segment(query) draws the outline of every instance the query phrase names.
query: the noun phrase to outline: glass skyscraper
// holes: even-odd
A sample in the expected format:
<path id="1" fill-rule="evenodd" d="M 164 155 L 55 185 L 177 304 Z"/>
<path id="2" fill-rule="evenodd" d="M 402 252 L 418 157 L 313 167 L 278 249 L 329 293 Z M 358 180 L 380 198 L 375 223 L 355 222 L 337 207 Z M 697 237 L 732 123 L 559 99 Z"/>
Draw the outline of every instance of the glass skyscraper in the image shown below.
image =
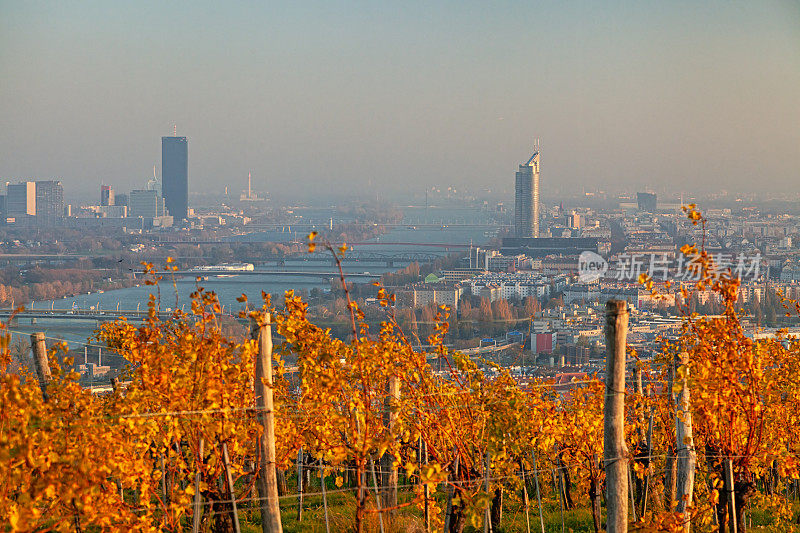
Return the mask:
<path id="1" fill-rule="evenodd" d="M 515 193 L 515 237 L 539 237 L 539 150 L 537 145 L 534 153 L 524 165 L 519 165 L 519 169 L 516 174 Z"/>
<path id="2" fill-rule="evenodd" d="M 167 210 L 176 222 L 182 219 L 186 219 L 188 214 L 188 148 L 187 137 L 162 137 L 162 191 Z"/>

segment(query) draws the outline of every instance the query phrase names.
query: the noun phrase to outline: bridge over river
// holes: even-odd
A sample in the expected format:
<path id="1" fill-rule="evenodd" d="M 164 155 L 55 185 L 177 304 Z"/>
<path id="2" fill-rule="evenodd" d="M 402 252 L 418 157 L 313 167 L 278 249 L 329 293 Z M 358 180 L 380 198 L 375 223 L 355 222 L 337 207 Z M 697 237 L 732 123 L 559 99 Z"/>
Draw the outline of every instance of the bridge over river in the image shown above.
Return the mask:
<path id="1" fill-rule="evenodd" d="M 214 269 L 205 269 L 201 270 L 182 270 L 171 272 L 165 272 L 166 275 L 173 274 L 180 276 L 219 276 L 223 277 L 246 276 L 279 276 L 310 277 L 327 279 L 334 278 L 339 278 L 340 274 L 338 271 L 334 272 L 324 272 L 308 270 L 299 271 L 281 270 L 236 270 Z M 367 272 L 345 272 L 346 278 L 361 279 L 379 279 L 382 274 L 374 274 Z M 137 274 L 142 274 L 142 271 L 138 271 Z"/>
<path id="2" fill-rule="evenodd" d="M 390 267 L 412 263 L 430 263 L 452 252 L 464 252 L 471 247 L 467 244 L 423 243 L 392 243 L 371 242 L 348 244 L 350 248 L 341 260 L 345 264 L 363 263 L 380 264 Z M 17 265 L 42 263 L 59 264 L 86 259 L 102 258 L 120 260 L 126 252 L 114 251 L 95 252 L 51 253 L 10 253 L 0 254 L 0 262 Z M 336 262 L 329 252 L 318 249 L 317 252 L 284 255 L 264 254 L 238 254 L 236 261 L 255 264 L 284 266 L 290 264 L 326 263 L 335 266 Z M 193 263 L 215 260 L 209 256 L 199 255 L 184 255 L 157 250 L 138 254 L 136 261 L 142 260 L 161 266 L 169 256 L 176 260 L 187 260 Z M 226 241 L 191 241 L 171 242 L 160 242 L 156 245 L 175 244 L 232 244 Z M 401 247 L 394 251 L 391 247 Z"/>
<path id="3" fill-rule="evenodd" d="M 38 319 L 80 320 L 100 322 L 108 322 L 123 318 L 133 321 L 140 321 L 145 319 L 150 315 L 147 309 L 127 310 L 79 309 L 26 309 L 22 310 L 8 309 L 0 309 L 0 319 L 16 321 L 23 319 L 29 319 L 34 323 Z M 172 316 L 173 312 L 161 311 L 156 313 L 160 320 L 169 320 Z"/>

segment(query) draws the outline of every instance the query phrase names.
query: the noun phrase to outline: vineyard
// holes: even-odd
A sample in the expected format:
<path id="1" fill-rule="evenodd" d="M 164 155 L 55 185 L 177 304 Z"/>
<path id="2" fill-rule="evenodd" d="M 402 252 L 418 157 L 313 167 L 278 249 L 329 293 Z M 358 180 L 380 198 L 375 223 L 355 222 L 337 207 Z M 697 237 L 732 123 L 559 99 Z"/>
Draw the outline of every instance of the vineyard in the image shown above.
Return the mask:
<path id="1" fill-rule="evenodd" d="M 381 289 L 378 298 L 388 315 L 378 331 L 368 329 L 358 306 L 348 300 L 352 332 L 344 341 L 309 321 L 306 304 L 290 292 L 276 309 L 267 295 L 241 314 L 252 325 L 250 340 L 225 338 L 217 321 L 221 307 L 214 293 L 197 289 L 189 312 L 176 311 L 170 321 L 158 319 L 156 297 L 150 300 L 150 318 L 138 326 L 122 320 L 102 326 L 97 339 L 132 363 L 112 394 L 96 395 L 82 388 L 62 345 L 48 352 L 35 344 L 36 368 L 8 374 L 10 335 L 3 337 L 0 364 L 0 526 L 5 531 L 446 531 L 642 531 L 796 531 L 800 433 L 800 343 L 781 336 L 755 340 L 745 334 L 736 305 L 739 280 L 719 271 L 703 248 L 683 247 L 698 277 L 681 291 L 688 302 L 692 290 L 714 290 L 724 311 L 708 318 L 685 313 L 682 335 L 664 341 L 658 358 L 642 362 L 625 344 L 626 307 L 615 301 L 607 306 L 608 372 L 558 388 L 544 380 L 520 386 L 509 372 L 488 362 L 474 360 L 446 348 L 448 309 L 441 308 L 429 353 L 416 352 L 393 316 L 394 297 Z M 639 281 L 656 293 L 662 289 L 644 275 Z M 800 315 L 800 305 L 786 301 L 787 313 Z M 705 222 L 691 207 L 687 213 L 696 224 Z M 322 242 L 336 257 L 345 252 Z M 161 279 L 150 267 L 152 284 Z"/>

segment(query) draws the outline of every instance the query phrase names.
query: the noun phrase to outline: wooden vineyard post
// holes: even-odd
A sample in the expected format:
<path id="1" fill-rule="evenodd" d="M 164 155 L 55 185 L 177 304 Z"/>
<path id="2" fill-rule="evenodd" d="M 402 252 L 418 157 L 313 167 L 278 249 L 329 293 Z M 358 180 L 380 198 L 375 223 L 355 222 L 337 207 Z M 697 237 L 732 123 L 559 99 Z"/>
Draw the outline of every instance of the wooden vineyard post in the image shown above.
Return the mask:
<path id="1" fill-rule="evenodd" d="M 394 457 L 387 453 L 384 453 L 380 460 L 381 481 L 382 495 L 382 507 L 392 509 L 397 506 L 397 495 L 398 473 L 396 466 L 394 464 Z M 400 383 L 395 375 L 391 375 L 388 380 L 387 387 L 387 395 L 384 404 L 384 418 L 383 422 L 386 430 L 390 435 L 394 435 L 399 415 L 398 410 L 398 406 L 400 398 Z M 393 516 L 395 512 L 389 510 L 389 517 Z"/>
<path id="2" fill-rule="evenodd" d="M 325 469 L 320 460 L 320 475 L 321 489 L 323 501 L 326 533 L 330 533 L 329 515 L 328 511 L 327 494 L 325 476 Z"/>
<path id="3" fill-rule="evenodd" d="M 649 416 L 647 435 L 648 466 L 652 461 L 652 452 L 653 420 L 652 407 Z M 650 465 L 645 473 L 644 492 L 642 503 L 642 515 L 644 516 L 646 513 L 650 481 Z"/>
<path id="4" fill-rule="evenodd" d="M 643 405 L 637 405 L 636 414 L 638 425 L 638 441 L 636 444 L 636 456 L 634 460 L 639 463 L 648 468 L 650 460 L 650 454 L 643 458 L 644 450 L 648 448 L 647 441 L 647 434 L 645 428 L 645 414 Z M 637 504 L 645 499 L 647 490 L 646 485 L 646 476 L 640 481 L 634 469 L 629 478 L 630 490 L 632 494 L 632 518 L 634 522 L 637 520 L 638 511 Z M 642 371 L 639 362 L 636 362 L 632 370 L 636 396 L 639 401 L 643 401 L 644 395 Z M 643 510 L 640 516 L 645 515 Z M 643 507 L 647 504 L 642 503 Z"/>
<path id="5" fill-rule="evenodd" d="M 688 354 L 684 352 L 676 355 L 675 367 L 684 369 L 680 374 L 681 390 L 677 397 L 675 425 L 676 429 L 676 498 L 677 502 L 676 511 L 685 515 L 683 519 L 684 531 L 688 533 L 690 529 L 690 517 L 687 510 L 692 504 L 696 459 L 696 452 L 693 439 L 692 418 L 690 407 L 690 392 L 688 384 Z"/>
<path id="6" fill-rule="evenodd" d="M 522 479 L 523 495 L 523 501 L 525 513 L 526 523 L 526 533 L 530 533 L 529 501 L 529 499 L 527 487 L 527 483 L 525 467 L 521 458 L 519 461 Z"/>
<path id="7" fill-rule="evenodd" d="M 379 521 L 380 529 L 380 533 L 385 533 L 384 525 L 382 508 L 381 503 L 381 497 L 378 485 L 376 473 L 375 468 L 375 463 L 371 457 L 369 460 L 369 465 L 372 472 L 372 475 L 375 492 L 376 506 Z"/>
<path id="8" fill-rule="evenodd" d="M 194 489 L 195 491 L 193 505 L 193 522 L 192 533 L 199 533 L 202 514 L 202 503 L 200 487 L 201 477 L 201 466 L 203 461 L 204 449 L 204 440 L 201 436 L 199 439 L 198 451 L 197 470 L 195 476 Z"/>
<path id="9" fill-rule="evenodd" d="M 563 495 L 562 485 L 560 475 L 558 475 L 554 467 L 552 470 L 554 488 L 557 493 L 557 497 L 559 502 L 559 506 L 562 526 L 562 533 L 565 531 L 564 509 L 565 503 Z"/>
<path id="10" fill-rule="evenodd" d="M 666 469 L 664 482 L 665 490 L 665 503 L 668 509 L 673 510 L 673 502 L 677 499 L 676 494 L 676 452 L 674 443 L 670 443 L 667 453 L 666 462 Z M 673 391 L 674 387 L 675 373 L 675 361 L 671 360 L 668 367 L 668 390 L 670 410 L 674 413 L 676 405 L 676 396 Z"/>
<path id="11" fill-rule="evenodd" d="M 254 322 L 251 334 L 258 344 L 258 350 L 255 367 L 255 399 L 258 419 L 264 431 L 259 439 L 259 464 L 258 489 L 261 507 L 262 529 L 263 533 L 283 533 L 279 506 L 276 467 L 272 366 L 272 345 L 270 315 L 266 314 L 264 323 L 258 324 Z"/>
<path id="12" fill-rule="evenodd" d="M 545 529 L 543 517 L 541 498 L 539 480 L 539 473 L 537 465 L 536 456 L 535 451 L 532 451 L 532 464 L 534 472 L 535 485 L 537 500 L 541 528 L 541 532 L 545 533 Z"/>
<path id="13" fill-rule="evenodd" d="M 298 523 L 302 522 L 303 502 L 304 485 L 303 472 L 303 450 L 301 446 L 298 452 L 296 465 L 297 467 L 297 482 L 298 500 L 297 519 Z"/>
<path id="14" fill-rule="evenodd" d="M 169 502 L 169 493 L 167 487 L 166 465 L 163 455 L 159 455 L 160 466 L 161 476 L 161 489 L 163 500 L 165 504 Z"/>
<path id="15" fill-rule="evenodd" d="M 223 462 L 223 467 L 224 467 L 226 483 L 229 489 L 229 492 L 231 503 L 232 521 L 234 529 L 234 533 L 240 533 L 240 526 L 236 501 L 236 494 L 230 467 L 230 461 L 227 444 L 228 443 L 222 442 Z"/>
<path id="16" fill-rule="evenodd" d="M 634 492 L 634 488 L 632 468 L 629 462 L 628 464 L 627 470 L 628 478 L 628 482 L 629 490 L 631 505 L 631 517 L 633 522 L 636 522 L 636 498 Z"/>
<path id="17" fill-rule="evenodd" d="M 454 449 L 455 458 L 452 470 L 452 482 L 453 486 L 448 488 L 447 504 L 445 516 L 444 531 L 445 533 L 449 532 L 453 517 L 453 499 L 455 491 L 455 484 L 459 482 L 459 471 L 460 455 L 457 449 Z"/>
<path id="18" fill-rule="evenodd" d="M 734 483 L 732 462 L 730 458 L 726 458 L 723 463 L 724 469 L 724 483 L 728 506 L 728 521 L 730 533 L 737 533 L 737 518 L 735 502 L 735 487 Z"/>
<path id="19" fill-rule="evenodd" d="M 600 460 L 597 453 L 594 453 L 592 459 L 592 467 L 597 469 L 597 474 L 590 477 L 589 492 L 592 517 L 594 529 L 596 531 L 601 531 L 602 527 L 602 506 L 601 502 L 603 494 L 602 495 L 603 490 L 599 479 L 601 473 L 600 471 L 602 467 Z"/>
<path id="20" fill-rule="evenodd" d="M 52 378 L 48 360 L 45 336 L 44 332 L 38 332 L 30 334 L 31 345 L 35 368 L 44 399 L 48 400 L 47 387 Z"/>
<path id="21" fill-rule="evenodd" d="M 485 491 L 489 496 L 490 480 L 490 455 L 488 447 L 485 454 Z M 485 511 L 484 522 L 484 533 L 492 533 L 492 528 L 490 512 L 491 507 L 491 503 L 487 503 Z"/>
<path id="22" fill-rule="evenodd" d="M 611 300 L 606 303 L 606 354 L 607 364 L 605 380 L 604 428 L 604 462 L 606 474 L 607 494 L 607 533 L 626 533 L 628 524 L 628 469 L 627 450 L 625 445 L 624 424 L 625 372 L 628 319 L 627 303 L 623 300 Z"/>
<path id="23" fill-rule="evenodd" d="M 430 513 L 430 491 L 427 483 L 423 485 L 424 505 L 424 524 L 426 533 L 430 533 L 431 528 Z M 428 461 L 427 445 L 420 435 L 419 442 L 420 462 L 427 467 Z M 396 504 L 396 481 L 394 486 L 395 496 L 395 506 Z M 396 469 L 395 471 L 395 477 L 397 474 Z"/>

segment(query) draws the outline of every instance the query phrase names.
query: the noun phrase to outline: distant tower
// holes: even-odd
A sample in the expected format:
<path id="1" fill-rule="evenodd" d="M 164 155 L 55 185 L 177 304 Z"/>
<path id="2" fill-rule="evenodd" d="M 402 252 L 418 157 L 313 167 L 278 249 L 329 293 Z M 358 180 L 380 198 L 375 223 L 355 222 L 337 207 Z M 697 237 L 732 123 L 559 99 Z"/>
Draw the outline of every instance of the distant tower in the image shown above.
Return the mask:
<path id="1" fill-rule="evenodd" d="M 186 137 L 162 137 L 162 192 L 167 209 L 176 221 L 187 218 L 188 214 L 188 145 Z"/>
<path id="2" fill-rule="evenodd" d="M 114 191 L 112 187 L 108 185 L 101 185 L 100 190 L 100 206 L 111 206 L 115 205 L 115 196 Z"/>
<path id="3" fill-rule="evenodd" d="M 251 172 L 248 172 L 247 188 L 240 196 L 240 201 L 245 202 L 254 202 L 261 201 L 264 199 L 259 197 L 257 194 L 252 191 L 252 181 Z"/>
<path id="4" fill-rule="evenodd" d="M 515 237 L 539 237 L 539 168 L 540 158 L 539 143 L 537 139 L 533 154 L 525 164 L 521 165 L 516 173 L 515 198 Z"/>
<path id="5" fill-rule="evenodd" d="M 153 178 L 148 180 L 146 186 L 146 190 L 153 190 L 157 192 L 159 196 L 162 196 L 162 189 L 161 184 L 157 175 L 156 166 L 155 164 L 153 167 Z"/>

